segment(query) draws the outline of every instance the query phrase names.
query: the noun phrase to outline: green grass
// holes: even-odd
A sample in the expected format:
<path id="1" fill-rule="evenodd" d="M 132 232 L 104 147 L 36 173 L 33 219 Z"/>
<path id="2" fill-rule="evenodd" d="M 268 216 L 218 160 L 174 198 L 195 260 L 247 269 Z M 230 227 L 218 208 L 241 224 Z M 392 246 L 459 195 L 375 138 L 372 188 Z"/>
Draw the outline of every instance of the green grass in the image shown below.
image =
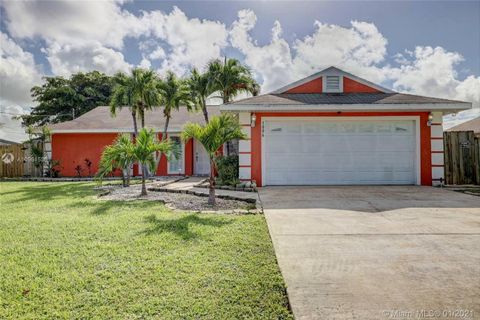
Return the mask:
<path id="1" fill-rule="evenodd" d="M 288 309 L 284 283 L 280 274 L 264 217 L 260 215 L 217 215 L 177 213 L 170 211 L 160 204 L 152 202 L 137 202 L 129 203 L 95 200 L 92 188 L 95 184 L 81 183 L 5 182 L 0 185 L 0 319 L 291 319 L 292 315 Z"/>

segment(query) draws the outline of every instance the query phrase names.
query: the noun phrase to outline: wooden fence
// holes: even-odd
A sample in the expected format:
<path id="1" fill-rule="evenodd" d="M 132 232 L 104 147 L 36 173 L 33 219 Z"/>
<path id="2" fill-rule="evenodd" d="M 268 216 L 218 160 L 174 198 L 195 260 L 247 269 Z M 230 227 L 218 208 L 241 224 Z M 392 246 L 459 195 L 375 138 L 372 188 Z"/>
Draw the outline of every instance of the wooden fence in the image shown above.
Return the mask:
<path id="1" fill-rule="evenodd" d="M 444 132 L 444 147 L 445 181 L 446 184 L 454 185 L 473 184 L 480 184 L 480 139 L 474 135 L 474 131 L 459 131 L 457 132 Z"/>
<path id="2" fill-rule="evenodd" d="M 24 167 L 25 151 L 22 144 L 18 144 L 16 145 L 10 145 L 0 146 L 0 177 L 20 177 L 24 175 Z"/>

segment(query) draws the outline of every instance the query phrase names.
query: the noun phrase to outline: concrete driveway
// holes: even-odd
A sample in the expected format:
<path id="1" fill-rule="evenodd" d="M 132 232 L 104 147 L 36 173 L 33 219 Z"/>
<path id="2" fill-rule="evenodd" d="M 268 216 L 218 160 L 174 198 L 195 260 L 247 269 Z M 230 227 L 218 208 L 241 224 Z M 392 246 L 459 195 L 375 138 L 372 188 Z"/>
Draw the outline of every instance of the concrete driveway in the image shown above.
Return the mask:
<path id="1" fill-rule="evenodd" d="M 265 187 L 259 191 L 280 267 L 287 284 L 290 301 L 296 319 L 480 319 L 480 197 L 429 187 L 399 186 L 351 187 Z"/>

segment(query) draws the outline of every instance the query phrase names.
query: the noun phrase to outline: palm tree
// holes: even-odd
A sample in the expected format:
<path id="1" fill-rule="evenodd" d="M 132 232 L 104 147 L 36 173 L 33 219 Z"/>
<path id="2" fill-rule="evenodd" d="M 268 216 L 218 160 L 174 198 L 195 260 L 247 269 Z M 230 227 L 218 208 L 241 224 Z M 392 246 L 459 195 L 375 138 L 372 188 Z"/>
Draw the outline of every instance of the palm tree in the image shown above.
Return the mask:
<path id="1" fill-rule="evenodd" d="M 214 83 L 210 79 L 210 73 L 206 72 L 201 74 L 196 68 L 192 68 L 191 75 L 187 82 L 189 87 L 192 98 L 191 97 L 192 101 L 197 108 L 202 110 L 205 119 L 205 123 L 209 123 L 206 101 L 209 96 L 214 92 L 212 84 Z"/>
<path id="2" fill-rule="evenodd" d="M 258 84 L 255 80 L 249 68 L 243 65 L 236 59 L 227 59 L 226 56 L 223 62 L 218 59 L 211 61 L 208 65 L 208 70 L 210 81 L 210 85 L 214 91 L 218 91 L 224 104 L 232 101 L 234 97 L 243 92 L 248 92 L 255 96 L 259 94 L 260 88 Z"/>
<path id="3" fill-rule="evenodd" d="M 155 137 L 155 133 L 150 129 L 142 129 L 139 133 L 138 137 L 135 144 L 133 151 L 134 158 L 139 162 L 146 168 L 153 172 L 157 164 L 155 155 L 158 151 L 161 154 L 166 154 L 168 155 L 173 153 L 178 158 L 178 151 L 171 142 L 170 140 L 164 140 L 160 142 L 156 142 Z M 141 195 L 143 196 L 147 194 L 145 183 L 145 174 L 142 174 L 142 190 Z"/>
<path id="4" fill-rule="evenodd" d="M 161 98 L 158 91 L 156 87 L 158 82 L 158 78 L 154 71 L 150 70 L 137 68 L 132 70 L 132 76 L 134 80 L 135 86 L 134 84 L 135 101 L 137 105 L 137 108 L 141 122 L 141 127 L 144 128 L 145 126 L 145 111 L 150 110 L 154 107 L 160 105 Z"/>
<path id="5" fill-rule="evenodd" d="M 202 144 L 209 156 L 210 162 L 209 191 L 208 205 L 215 205 L 215 183 L 216 159 L 219 154 L 219 149 L 226 143 L 234 139 L 247 139 L 246 135 L 242 132 L 241 127 L 237 119 L 232 114 L 226 113 L 219 116 L 212 117 L 208 123 L 202 126 L 196 123 L 189 123 L 185 126 L 181 136 L 182 140 L 186 142 L 190 139 L 194 139 Z"/>
<path id="6" fill-rule="evenodd" d="M 151 170 L 154 170 L 156 163 L 154 154 L 157 152 L 165 153 L 171 155 L 178 156 L 178 151 L 169 140 L 165 140 L 159 143 L 155 141 L 155 133 L 150 129 L 141 128 L 134 144 L 128 135 L 124 134 L 119 137 L 113 145 L 106 147 L 102 155 L 99 172 L 97 173 L 97 177 L 101 178 L 112 171 L 116 168 L 121 168 L 124 170 L 129 167 L 129 164 L 134 161 L 138 161 L 143 167 L 147 167 Z M 142 175 L 142 187 L 141 196 L 147 195 L 145 175 Z"/>
<path id="7" fill-rule="evenodd" d="M 116 116 L 117 110 L 125 107 L 129 108 L 132 116 L 134 132 L 134 137 L 138 134 L 137 115 L 137 104 L 135 100 L 135 87 L 134 78 L 125 74 L 126 73 L 119 72 L 114 76 L 115 86 L 112 95 L 110 103 L 110 111 L 112 116 Z"/>
<path id="8" fill-rule="evenodd" d="M 145 128 L 145 111 L 151 109 L 155 106 L 159 105 L 160 99 L 156 86 L 158 80 L 156 74 L 151 70 L 137 68 L 132 70 L 131 75 L 127 75 L 122 73 L 117 74 L 115 78 L 117 84 L 114 89 L 111 102 L 111 111 L 112 115 L 115 115 L 116 109 L 122 108 L 124 106 L 128 106 L 132 114 L 134 129 L 134 136 L 137 136 L 138 130 L 136 117 L 139 117 L 141 124 L 141 128 Z M 146 174 L 147 168 L 142 166 L 142 178 L 144 179 Z"/>
<path id="9" fill-rule="evenodd" d="M 172 111 L 179 109 L 181 105 L 185 105 L 189 109 L 191 108 L 192 104 L 191 96 L 188 84 L 185 80 L 177 78 L 177 77 L 172 71 L 168 71 L 166 76 L 164 80 L 159 80 L 157 83 L 157 89 L 160 96 L 160 103 L 164 109 L 163 109 L 165 120 L 165 124 L 162 137 L 162 140 L 166 139 L 169 122 L 172 116 Z"/>
<path id="10" fill-rule="evenodd" d="M 101 180 L 106 176 L 117 168 L 122 169 L 122 177 L 123 187 L 129 186 L 129 169 L 131 165 L 135 160 L 133 153 L 134 144 L 133 144 L 129 135 L 127 134 L 119 135 L 113 144 L 106 147 L 102 153 L 98 171 L 96 176 Z"/>

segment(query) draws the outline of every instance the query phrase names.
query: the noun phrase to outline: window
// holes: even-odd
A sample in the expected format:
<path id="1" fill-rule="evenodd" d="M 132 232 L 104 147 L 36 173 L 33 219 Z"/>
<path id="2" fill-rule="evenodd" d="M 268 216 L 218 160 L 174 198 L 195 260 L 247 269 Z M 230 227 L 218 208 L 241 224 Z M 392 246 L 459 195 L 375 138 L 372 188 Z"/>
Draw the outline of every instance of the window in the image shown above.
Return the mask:
<path id="1" fill-rule="evenodd" d="M 183 164 L 184 163 L 183 146 L 179 136 L 174 136 L 169 138 L 171 139 L 171 140 L 173 144 L 174 144 L 179 148 L 180 152 L 178 159 L 174 157 L 168 162 L 168 173 L 171 174 L 182 174 L 184 173 Z"/>
<path id="2" fill-rule="evenodd" d="M 342 92 L 343 81 L 342 80 L 341 76 L 325 76 L 324 79 L 324 92 Z"/>

